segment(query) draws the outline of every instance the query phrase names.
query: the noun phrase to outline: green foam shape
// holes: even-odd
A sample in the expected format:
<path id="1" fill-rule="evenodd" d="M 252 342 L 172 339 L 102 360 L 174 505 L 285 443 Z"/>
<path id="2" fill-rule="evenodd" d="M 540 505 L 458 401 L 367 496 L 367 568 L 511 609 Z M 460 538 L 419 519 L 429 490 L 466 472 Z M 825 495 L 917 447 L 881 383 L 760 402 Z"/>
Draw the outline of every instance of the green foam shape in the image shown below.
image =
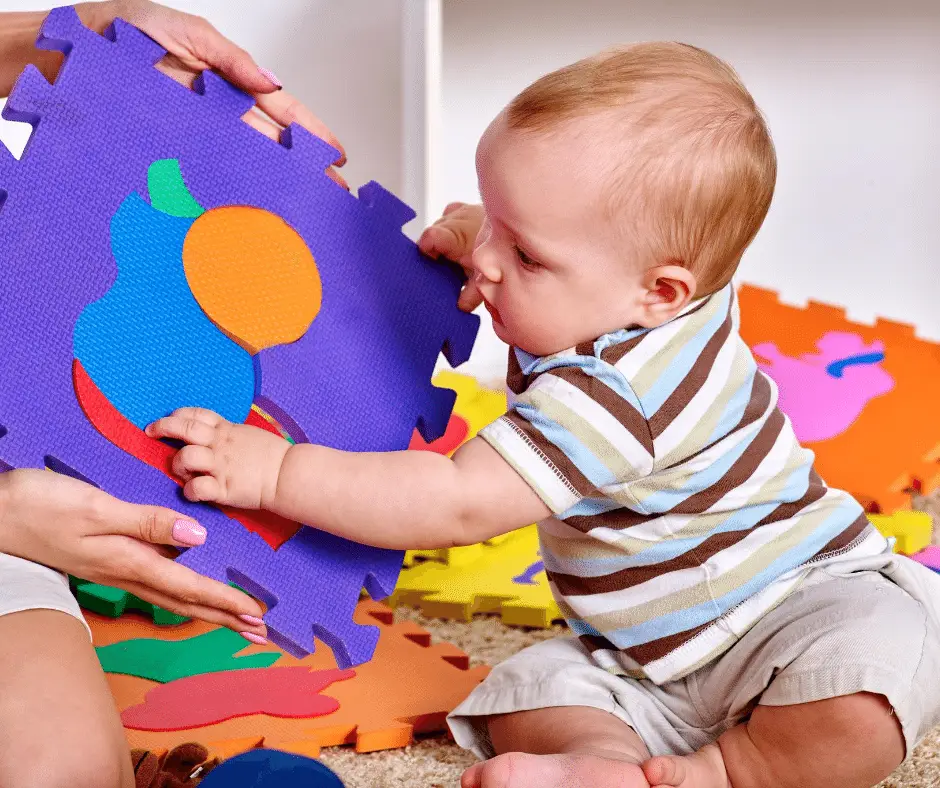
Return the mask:
<path id="1" fill-rule="evenodd" d="M 267 668 L 280 659 L 281 653 L 268 652 L 237 657 L 237 653 L 251 645 L 237 633 L 225 628 L 219 628 L 184 640 L 169 641 L 145 638 L 128 640 L 95 648 L 104 672 L 135 676 L 163 683 L 195 675 L 253 668 Z"/>
<path id="2" fill-rule="evenodd" d="M 183 218 L 197 218 L 205 212 L 203 208 L 193 197 L 183 179 L 178 159 L 164 159 L 153 162 L 148 169 L 148 189 L 152 207 L 168 215 Z"/>
<path id="3" fill-rule="evenodd" d="M 112 618 L 118 618 L 126 612 L 136 610 L 150 617 L 157 626 L 173 626 L 188 622 L 188 618 L 172 613 L 142 599 L 126 591 L 116 588 L 93 583 L 70 576 L 70 584 L 81 607 L 95 613 Z"/>

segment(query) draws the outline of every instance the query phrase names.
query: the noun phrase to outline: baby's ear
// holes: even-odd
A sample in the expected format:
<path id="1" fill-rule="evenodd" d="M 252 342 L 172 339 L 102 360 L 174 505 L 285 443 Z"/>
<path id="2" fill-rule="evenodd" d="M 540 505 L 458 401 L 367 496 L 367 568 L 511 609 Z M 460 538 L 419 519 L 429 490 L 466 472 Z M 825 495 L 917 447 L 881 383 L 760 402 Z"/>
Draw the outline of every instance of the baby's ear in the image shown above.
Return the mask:
<path id="1" fill-rule="evenodd" d="M 675 317 L 695 296 L 697 283 L 694 274 L 683 266 L 674 263 L 658 266 L 645 271 L 642 281 L 643 294 L 641 302 L 642 316 L 638 322 L 645 327 L 651 328 L 661 325 Z"/>

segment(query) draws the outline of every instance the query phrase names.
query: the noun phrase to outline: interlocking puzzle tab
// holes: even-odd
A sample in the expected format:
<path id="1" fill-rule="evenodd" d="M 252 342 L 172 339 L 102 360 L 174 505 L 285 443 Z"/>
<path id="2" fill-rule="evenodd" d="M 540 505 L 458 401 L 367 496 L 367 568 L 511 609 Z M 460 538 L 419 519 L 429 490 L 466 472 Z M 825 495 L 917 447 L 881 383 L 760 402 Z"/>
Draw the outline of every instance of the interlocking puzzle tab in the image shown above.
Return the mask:
<path id="1" fill-rule="evenodd" d="M 816 455 L 816 468 L 829 485 L 847 490 L 887 515 L 910 505 L 907 489 L 929 492 L 940 484 L 940 413 L 935 406 L 940 399 L 940 344 L 916 337 L 913 327 L 880 319 L 870 326 L 850 321 L 843 309 L 811 301 L 805 308 L 782 304 L 774 292 L 746 285 L 740 288 L 741 334 L 754 351 L 761 368 L 778 384 L 781 408 L 791 419 L 798 436 Z"/>
<path id="2" fill-rule="evenodd" d="M 358 623 L 377 625 L 381 636 L 373 659 L 352 671 L 336 673 L 337 664 L 328 651 L 319 649 L 302 660 L 283 655 L 272 667 L 243 671 L 274 687 L 291 687 L 293 680 L 286 671 L 296 671 L 312 683 L 323 677 L 338 679 L 322 693 L 338 702 L 339 708 L 299 707 L 307 701 L 282 695 L 275 710 L 262 692 L 242 701 L 233 687 L 242 677 L 235 672 L 198 675 L 184 680 L 183 686 L 199 687 L 207 713 L 227 712 L 211 723 L 199 708 L 190 709 L 172 682 L 164 684 L 131 675 L 108 674 L 107 678 L 118 709 L 124 714 L 136 706 L 138 710 L 124 717 L 130 746 L 153 750 L 169 749 L 184 741 L 201 741 L 216 755 L 227 757 L 259 746 L 274 748 L 316 757 L 321 747 L 353 743 L 358 753 L 407 746 L 415 734 L 446 730 L 445 717 L 480 683 L 490 668 L 470 667 L 468 655 L 448 643 L 432 644 L 430 633 L 411 622 L 395 622 L 392 610 L 379 603 L 365 600 L 355 612 Z M 156 638 L 175 645 L 180 663 L 184 653 L 218 628 L 197 620 L 169 630 L 135 618 L 110 619 L 91 614 L 87 616 L 96 647 L 111 650 L 139 638 Z M 166 688 L 149 699 L 155 702 L 164 691 L 175 700 L 169 709 L 150 709 L 161 718 L 160 726 L 142 722 L 149 695 L 161 687 Z M 271 656 L 264 648 L 245 643 L 238 660 Z"/>
<path id="3" fill-rule="evenodd" d="M 284 131 L 279 145 L 240 120 L 254 101 L 209 71 L 189 90 L 152 67 L 166 53 L 156 43 L 119 19 L 103 37 L 83 27 L 72 8 L 58 8 L 47 16 L 37 45 L 67 56 L 54 86 L 31 66 L 21 75 L 4 110 L 4 118 L 30 123 L 35 128 L 20 162 L 0 151 L 0 254 L 4 261 L 5 286 L 0 292 L 1 379 L 16 384 L 0 386 L 0 458 L 11 467 L 47 467 L 85 479 L 126 500 L 172 507 L 206 525 L 210 535 L 206 546 L 184 552 L 179 561 L 221 581 L 235 581 L 270 605 L 267 621 L 272 640 L 297 655 L 310 651 L 315 633 L 330 646 L 343 667 L 369 659 L 378 637 L 376 629 L 351 622 L 361 587 L 377 598 L 391 593 L 401 565 L 401 553 L 360 546 L 305 527 L 277 550 L 217 509 L 184 502 L 174 481 L 102 437 L 78 404 L 72 379 L 76 349 L 95 359 L 85 371 L 107 397 L 108 345 L 75 330 L 81 315 L 127 287 L 125 263 L 144 275 L 177 263 L 175 298 L 146 298 L 145 287 L 108 318 L 154 356 L 162 346 L 153 322 L 137 316 L 155 310 L 172 319 L 194 285 L 180 275 L 193 228 L 214 211 L 230 205 L 267 218 L 250 231 L 266 233 L 273 225 L 303 242 L 315 264 L 323 296 L 310 326 L 297 341 L 259 348 L 258 335 L 282 342 L 290 337 L 252 332 L 267 313 L 264 303 L 247 300 L 244 315 L 227 313 L 244 277 L 221 292 L 207 290 L 200 268 L 217 225 L 193 247 L 195 298 L 209 313 L 198 340 L 230 348 L 234 365 L 217 361 L 227 354 L 205 353 L 205 386 L 197 391 L 174 385 L 172 361 L 161 355 L 161 375 L 166 381 L 157 410 L 135 409 L 150 382 L 144 357 L 122 375 L 121 385 L 138 385 L 111 403 L 133 422 L 179 406 L 208 404 L 238 376 L 238 392 L 245 392 L 245 375 L 252 372 L 254 400 L 297 440 L 312 440 L 346 450 L 405 449 L 416 424 L 428 441 L 443 433 L 455 396 L 429 382 L 440 350 L 456 365 L 468 357 L 479 321 L 455 308 L 462 279 L 456 270 L 424 258 L 400 229 L 413 213 L 376 183 L 350 195 L 324 174 L 339 152 L 296 125 Z M 165 229 L 159 254 L 142 242 L 150 221 Z M 296 285 L 297 266 L 287 266 L 275 286 L 281 292 Z M 250 404 L 241 393 L 233 400 L 242 411 Z"/>

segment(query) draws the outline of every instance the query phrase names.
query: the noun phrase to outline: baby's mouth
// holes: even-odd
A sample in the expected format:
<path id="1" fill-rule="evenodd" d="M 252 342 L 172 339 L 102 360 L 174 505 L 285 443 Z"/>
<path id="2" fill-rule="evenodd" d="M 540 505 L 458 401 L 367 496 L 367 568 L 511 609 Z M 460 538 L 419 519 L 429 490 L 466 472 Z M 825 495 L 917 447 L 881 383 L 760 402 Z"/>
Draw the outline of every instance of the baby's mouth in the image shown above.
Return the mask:
<path id="1" fill-rule="evenodd" d="M 502 322 L 498 310 L 493 306 L 485 299 L 483 299 L 484 306 L 492 317 L 493 321 L 502 325 Z"/>

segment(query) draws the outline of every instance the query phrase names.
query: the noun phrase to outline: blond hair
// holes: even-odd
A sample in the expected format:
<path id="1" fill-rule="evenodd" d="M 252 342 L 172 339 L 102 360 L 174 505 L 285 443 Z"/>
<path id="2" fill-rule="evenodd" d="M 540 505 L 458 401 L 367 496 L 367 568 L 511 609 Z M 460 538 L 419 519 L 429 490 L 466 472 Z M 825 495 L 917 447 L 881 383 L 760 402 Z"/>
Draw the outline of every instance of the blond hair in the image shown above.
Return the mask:
<path id="1" fill-rule="evenodd" d="M 714 292 L 730 281 L 748 244 L 753 240 L 769 209 L 776 177 L 776 154 L 763 116 L 734 70 L 720 59 L 696 47 L 672 42 L 654 42 L 613 49 L 577 62 L 538 79 L 511 102 L 505 114 L 511 129 L 547 133 L 565 122 L 604 111 L 610 112 L 626 153 L 616 164 L 604 211 L 619 221 L 628 215 L 632 242 L 647 265 L 682 264 L 696 276 L 698 296 Z"/>

